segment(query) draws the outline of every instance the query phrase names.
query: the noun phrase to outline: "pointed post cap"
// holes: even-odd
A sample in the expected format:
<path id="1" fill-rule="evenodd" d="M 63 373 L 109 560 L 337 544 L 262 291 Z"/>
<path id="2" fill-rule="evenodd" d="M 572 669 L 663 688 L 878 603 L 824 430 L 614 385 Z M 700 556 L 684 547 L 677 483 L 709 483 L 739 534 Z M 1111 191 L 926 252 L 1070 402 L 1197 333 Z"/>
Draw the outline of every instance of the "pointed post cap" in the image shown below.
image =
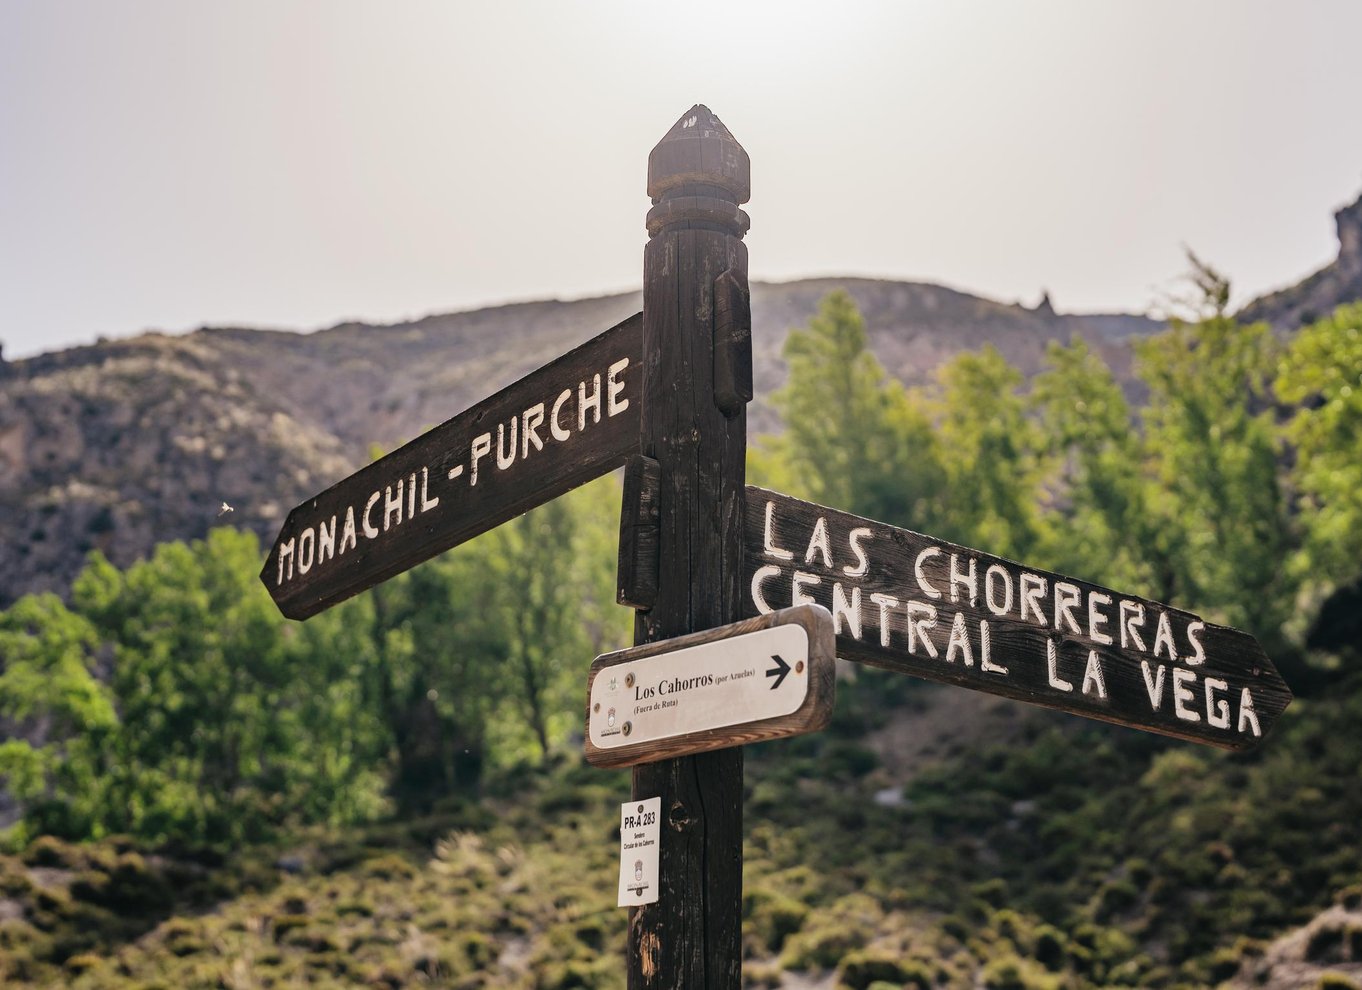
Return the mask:
<path id="1" fill-rule="evenodd" d="M 713 112 L 698 103 L 679 119 L 649 154 L 647 192 L 655 204 L 667 193 L 684 186 L 703 185 L 717 187 L 732 195 L 736 203 L 746 203 L 750 197 L 750 160 L 747 153 Z"/>

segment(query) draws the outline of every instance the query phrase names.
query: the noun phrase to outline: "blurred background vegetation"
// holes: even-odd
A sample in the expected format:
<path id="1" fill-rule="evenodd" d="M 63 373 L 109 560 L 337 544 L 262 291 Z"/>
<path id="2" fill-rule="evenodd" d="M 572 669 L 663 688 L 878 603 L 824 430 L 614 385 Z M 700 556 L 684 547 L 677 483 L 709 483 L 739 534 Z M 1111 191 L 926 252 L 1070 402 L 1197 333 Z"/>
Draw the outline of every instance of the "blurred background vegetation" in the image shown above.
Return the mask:
<path id="1" fill-rule="evenodd" d="M 1198 296 L 1137 352 L 1139 390 L 1130 397 L 1082 341 L 1050 345 L 1047 369 L 1029 383 L 990 347 L 949 362 L 932 388 L 907 390 L 880 367 L 850 296 L 836 291 L 785 346 L 790 378 L 776 399 L 784 430 L 752 444 L 750 482 L 1174 604 L 1257 636 L 1298 697 L 1260 751 L 1235 756 L 1002 702 L 956 701 L 957 691 L 865 669 L 843 684 L 830 731 L 752 748 L 748 766 L 745 965 L 750 986 L 1059 988 L 1099 986 L 1350 985 L 1362 966 L 1362 675 L 1362 304 L 1353 304 L 1288 337 L 1226 315 L 1223 278 L 1194 259 Z M 613 907 L 616 804 L 627 796 L 628 774 L 594 771 L 581 763 L 581 698 L 591 657 L 628 643 L 632 613 L 613 604 L 619 482 L 607 477 L 302 624 L 282 620 L 257 578 L 262 552 L 253 535 L 223 528 L 192 544 L 170 543 L 123 571 L 94 553 L 68 599 L 29 595 L 0 615 L 0 717 L 8 730 L 0 765 L 15 813 L 0 859 L 0 972 L 9 985 L 105 987 L 419 986 L 572 988 L 623 986 L 623 911 Z M 1271 942 L 1297 929 L 1309 983 L 1289 983 Z"/>

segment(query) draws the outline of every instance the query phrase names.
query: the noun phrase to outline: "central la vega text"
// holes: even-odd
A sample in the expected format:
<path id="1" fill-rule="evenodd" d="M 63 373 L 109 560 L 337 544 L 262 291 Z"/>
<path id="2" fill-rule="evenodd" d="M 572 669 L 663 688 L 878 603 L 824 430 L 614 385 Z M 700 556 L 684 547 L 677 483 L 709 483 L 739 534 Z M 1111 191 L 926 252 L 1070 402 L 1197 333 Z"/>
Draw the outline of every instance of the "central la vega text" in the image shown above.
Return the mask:
<path id="1" fill-rule="evenodd" d="M 358 547 L 360 539 L 375 540 L 441 505 L 440 485 L 464 479 L 470 489 L 491 471 L 499 474 L 531 459 L 549 443 L 567 444 L 606 418 L 615 417 L 630 407 L 623 376 L 631 362 L 625 356 L 607 366 L 604 377 L 599 373 L 555 392 L 546 398 L 478 433 L 469 441 L 467 458 L 441 471 L 427 464 L 374 488 L 365 499 L 302 528 L 278 544 L 276 586 L 280 586 Z"/>
<path id="2" fill-rule="evenodd" d="M 1060 654 L 1056 638 L 1079 635 L 1097 646 L 1138 653 L 1146 697 L 1152 712 L 1169 711 L 1182 723 L 1204 723 L 1218 730 L 1261 737 L 1262 733 L 1252 692 L 1197 670 L 1205 665 L 1204 622 L 1194 616 L 1146 607 L 1146 603 L 1078 585 L 1052 575 L 1035 574 L 1013 564 L 951 546 L 928 543 L 912 556 L 913 581 L 907 588 L 872 588 L 870 551 L 877 539 L 872 528 L 859 525 L 834 534 L 828 516 L 819 514 L 807 534 L 793 532 L 792 520 L 775 520 L 776 504 L 768 500 L 764 506 L 763 557 L 770 562 L 756 568 L 748 591 L 759 614 L 802 604 L 824 604 L 832 612 L 835 634 L 864 642 L 868 625 L 881 648 L 906 651 L 913 656 L 974 669 L 984 675 L 1006 678 L 1013 674 L 992 649 L 990 621 L 1033 624 L 1060 635 L 1046 635 L 1046 683 L 1061 694 L 1082 695 L 1097 703 L 1108 701 L 1108 677 L 1100 651 L 1091 647 L 1080 661 Z M 783 576 L 789 580 L 790 601 L 770 601 L 770 588 Z M 841 575 L 832 581 L 813 571 L 814 567 Z M 986 616 L 971 624 L 965 608 Z"/>

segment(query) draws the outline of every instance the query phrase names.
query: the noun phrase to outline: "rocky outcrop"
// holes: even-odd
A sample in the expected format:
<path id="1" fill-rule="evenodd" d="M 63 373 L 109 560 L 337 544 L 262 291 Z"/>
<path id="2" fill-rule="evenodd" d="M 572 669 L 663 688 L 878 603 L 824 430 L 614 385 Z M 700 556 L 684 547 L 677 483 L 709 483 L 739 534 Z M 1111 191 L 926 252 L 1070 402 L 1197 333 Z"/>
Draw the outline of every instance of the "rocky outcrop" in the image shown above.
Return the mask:
<path id="1" fill-rule="evenodd" d="M 1336 990 L 1362 986 L 1362 893 L 1354 889 L 1341 897 L 1339 903 L 1322 912 L 1307 924 L 1278 938 L 1259 955 L 1246 959 L 1236 976 L 1226 984 L 1232 990 L 1298 990 L 1303 987 Z"/>
<path id="2" fill-rule="evenodd" d="M 1327 316 L 1340 304 L 1362 299 L 1362 195 L 1357 200 L 1335 213 L 1339 251 L 1335 261 L 1290 287 L 1261 297 L 1248 304 L 1237 314 L 1241 322 L 1267 322 L 1279 331 L 1288 332 Z"/>
<path id="3" fill-rule="evenodd" d="M 0 381 L 0 607 L 27 590 L 65 590 L 92 548 L 124 567 L 160 541 L 198 537 L 215 524 L 231 522 L 271 539 L 286 510 L 367 462 L 375 448 L 391 449 L 640 309 L 640 294 L 628 293 L 570 302 L 529 302 L 382 326 L 348 323 L 308 335 L 225 328 L 176 337 L 153 335 L 58 352 L 8 364 Z M 1077 316 L 997 302 L 939 286 L 864 279 L 819 279 L 753 286 L 755 385 L 752 431 L 773 431 L 779 424 L 769 399 L 786 377 L 780 351 L 790 328 L 807 324 L 822 297 L 838 286 L 852 292 L 864 314 L 872 347 L 889 371 L 910 384 L 929 384 L 940 364 L 961 351 L 992 344 L 1028 375 L 1041 367 L 1048 342 L 1082 336 L 1128 379 L 1131 337 L 1153 333 L 1160 324 L 1138 316 Z"/>
<path id="4" fill-rule="evenodd" d="M 0 598 L 6 604 L 24 591 L 65 591 L 89 551 L 97 549 L 124 566 L 163 540 L 200 537 L 223 519 L 263 534 L 274 528 L 292 503 L 349 468 L 338 441 L 326 432 L 296 420 L 199 340 L 148 335 L 131 341 L 101 344 L 17 363 L 0 388 Z"/>

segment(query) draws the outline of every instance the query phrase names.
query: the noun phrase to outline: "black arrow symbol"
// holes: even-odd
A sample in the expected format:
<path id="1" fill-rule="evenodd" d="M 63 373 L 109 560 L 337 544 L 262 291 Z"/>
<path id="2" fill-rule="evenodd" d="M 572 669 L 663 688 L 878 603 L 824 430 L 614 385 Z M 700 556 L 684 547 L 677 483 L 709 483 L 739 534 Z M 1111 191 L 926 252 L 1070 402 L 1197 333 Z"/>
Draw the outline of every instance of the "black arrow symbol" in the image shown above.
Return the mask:
<path id="1" fill-rule="evenodd" d="M 788 663 L 783 660 L 779 655 L 772 655 L 771 658 L 778 666 L 768 669 L 765 674 L 768 678 L 772 677 L 776 677 L 775 681 L 771 686 L 772 691 L 778 688 L 786 677 L 791 669 Z"/>

